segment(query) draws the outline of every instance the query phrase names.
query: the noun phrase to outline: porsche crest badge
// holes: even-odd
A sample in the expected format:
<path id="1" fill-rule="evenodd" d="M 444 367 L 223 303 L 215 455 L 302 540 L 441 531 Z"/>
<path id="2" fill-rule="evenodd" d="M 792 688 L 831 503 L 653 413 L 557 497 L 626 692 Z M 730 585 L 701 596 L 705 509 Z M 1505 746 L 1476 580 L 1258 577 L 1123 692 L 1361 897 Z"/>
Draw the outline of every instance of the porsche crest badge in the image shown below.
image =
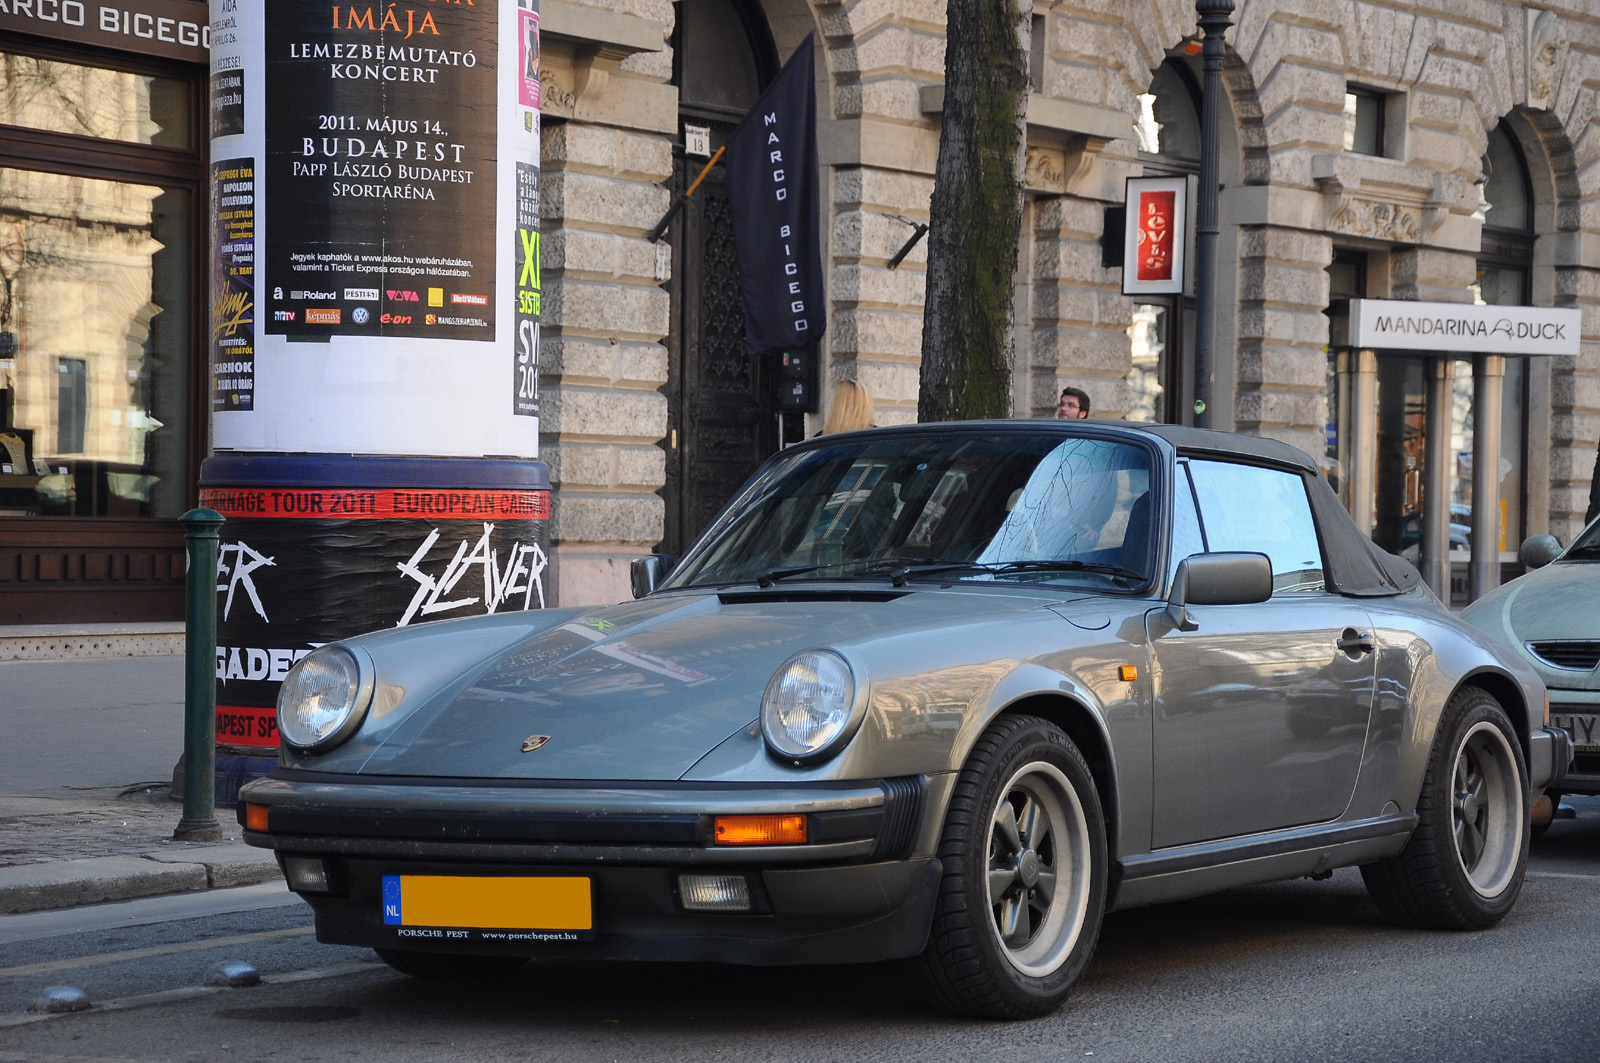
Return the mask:
<path id="1" fill-rule="evenodd" d="M 525 753 L 535 751 L 550 741 L 551 736 L 536 734 L 530 736 L 524 740 L 521 746 L 521 751 Z"/>

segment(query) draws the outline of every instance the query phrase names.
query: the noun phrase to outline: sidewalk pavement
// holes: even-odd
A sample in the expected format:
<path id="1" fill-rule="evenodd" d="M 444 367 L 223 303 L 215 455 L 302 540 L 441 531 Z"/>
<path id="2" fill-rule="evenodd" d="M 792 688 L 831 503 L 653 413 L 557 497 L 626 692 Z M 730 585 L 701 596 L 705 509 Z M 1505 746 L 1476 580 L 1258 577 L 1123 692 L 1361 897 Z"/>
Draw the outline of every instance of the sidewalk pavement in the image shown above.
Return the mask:
<path id="1" fill-rule="evenodd" d="M 173 769 L 183 748 L 183 658 L 146 632 L 135 632 L 126 643 L 95 630 L 87 637 L 57 640 L 60 654 L 113 651 L 120 645 L 134 653 L 155 650 L 157 655 L 6 659 L 0 654 L 0 915 L 248 884 L 277 879 L 280 873 L 271 852 L 243 845 L 232 808 L 216 810 L 224 841 L 213 843 L 177 842 L 171 837 L 182 815 L 182 803 L 170 795 Z M 0 627 L 0 645 L 15 633 Z"/>

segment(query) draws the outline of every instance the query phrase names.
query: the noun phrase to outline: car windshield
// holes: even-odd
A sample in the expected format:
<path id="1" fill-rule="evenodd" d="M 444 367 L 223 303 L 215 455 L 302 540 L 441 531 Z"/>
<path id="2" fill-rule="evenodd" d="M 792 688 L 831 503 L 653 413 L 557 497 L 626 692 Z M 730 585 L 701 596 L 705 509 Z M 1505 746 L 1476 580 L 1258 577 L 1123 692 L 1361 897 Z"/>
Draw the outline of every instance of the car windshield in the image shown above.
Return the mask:
<path id="1" fill-rule="evenodd" d="M 1013 434 L 935 436 L 917 433 L 856 439 L 786 454 L 748 486 L 666 583 L 670 587 L 752 582 L 769 585 L 783 579 L 937 579 L 1059 581 L 1108 589 L 1130 589 L 1147 583 L 1150 571 L 1153 511 L 1149 500 L 1151 458 L 1143 447 L 1103 439 Z"/>
<path id="2" fill-rule="evenodd" d="M 1594 521 L 1579 536 L 1561 558 L 1565 561 L 1593 561 L 1600 560 L 1600 521 Z"/>

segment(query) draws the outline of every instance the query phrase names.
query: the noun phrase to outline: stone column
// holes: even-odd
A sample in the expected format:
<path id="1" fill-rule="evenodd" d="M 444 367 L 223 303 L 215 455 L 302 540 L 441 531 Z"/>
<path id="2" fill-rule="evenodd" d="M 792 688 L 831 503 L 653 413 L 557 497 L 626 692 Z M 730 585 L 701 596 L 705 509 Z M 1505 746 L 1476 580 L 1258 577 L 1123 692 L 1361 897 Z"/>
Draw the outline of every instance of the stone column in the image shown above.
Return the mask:
<path id="1" fill-rule="evenodd" d="M 1377 358 L 1372 350 L 1356 350 L 1349 353 L 1351 376 L 1349 391 L 1350 467 L 1345 470 L 1351 512 L 1362 534 L 1371 534 L 1376 496 L 1375 473 L 1377 430 Z"/>
<path id="2" fill-rule="evenodd" d="M 1325 452 L 1325 440 L 1319 426 L 1325 422 L 1325 407 L 1327 322 L 1322 312 L 1328 303 L 1327 263 L 1331 260 L 1331 238 L 1326 234 L 1270 225 L 1240 227 L 1241 248 L 1237 369 L 1238 389 L 1235 430 L 1280 439 L 1316 456 Z M 1360 410 L 1359 397 L 1351 405 Z"/>
<path id="3" fill-rule="evenodd" d="M 1443 601 L 1449 602 L 1449 435 L 1451 428 L 1451 358 L 1434 355 L 1427 360 L 1427 389 L 1425 416 L 1425 459 L 1423 491 L 1424 511 L 1420 544 L 1420 567 L 1425 581 Z"/>
<path id="4" fill-rule="evenodd" d="M 544 138 L 546 297 L 544 322 L 541 454 L 549 464 L 556 493 L 551 539 L 561 547 L 556 583 L 561 602 L 578 604 L 622 600 L 628 596 L 628 561 L 647 552 L 663 535 L 664 505 L 657 491 L 664 478 L 667 400 L 660 390 L 667 379 L 667 352 L 663 342 L 669 327 L 669 297 L 656 278 L 657 247 L 645 237 L 670 204 L 669 190 L 660 184 L 671 176 L 671 147 L 667 137 L 568 121 L 549 130 Z"/>
<path id="5" fill-rule="evenodd" d="M 1130 408 L 1126 379 L 1131 367 L 1128 333 L 1133 300 L 1123 297 L 1113 276 L 1101 264 L 1100 238 L 1105 214 L 1105 203 L 1065 194 L 1036 201 L 1032 328 L 1029 351 L 1018 351 L 1018 358 L 1028 357 L 1032 384 L 1028 411 L 1016 410 L 1017 416 L 1051 417 L 1062 387 L 1076 386 L 1090 393 L 1092 417 L 1120 418 Z"/>
<path id="6" fill-rule="evenodd" d="M 1500 556 L 1499 537 L 1500 520 L 1499 467 L 1501 448 L 1501 403 L 1504 372 L 1503 356 L 1479 354 L 1474 357 L 1473 508 L 1471 537 L 1470 598 L 1475 600 L 1499 585 Z"/>
<path id="7" fill-rule="evenodd" d="M 673 141 L 678 135 L 677 91 L 670 85 L 673 52 L 665 46 L 675 15 L 669 0 L 630 0 L 592 5 L 550 0 L 545 3 L 545 132 L 543 140 L 545 290 L 541 387 L 540 456 L 549 464 L 554 492 L 552 542 L 560 545 L 554 581 L 559 602 L 577 606 L 628 599 L 630 558 L 648 554 L 664 535 L 664 504 L 658 492 L 665 479 L 667 349 L 670 309 L 668 291 L 672 234 L 653 245 L 646 236 L 669 207 Z"/>

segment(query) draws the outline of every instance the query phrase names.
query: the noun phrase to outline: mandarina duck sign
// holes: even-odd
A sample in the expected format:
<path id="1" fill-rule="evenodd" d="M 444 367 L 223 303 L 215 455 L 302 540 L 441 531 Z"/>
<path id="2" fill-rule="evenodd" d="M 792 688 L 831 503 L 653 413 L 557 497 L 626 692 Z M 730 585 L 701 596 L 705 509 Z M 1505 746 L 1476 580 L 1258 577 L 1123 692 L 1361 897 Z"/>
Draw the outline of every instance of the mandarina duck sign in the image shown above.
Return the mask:
<path id="1" fill-rule="evenodd" d="M 1358 348 L 1455 353 L 1479 353 L 1521 356 L 1578 355 L 1581 341 L 1581 313 L 1578 309 L 1464 304 L 1365 299 L 1350 300 L 1350 345 Z"/>

